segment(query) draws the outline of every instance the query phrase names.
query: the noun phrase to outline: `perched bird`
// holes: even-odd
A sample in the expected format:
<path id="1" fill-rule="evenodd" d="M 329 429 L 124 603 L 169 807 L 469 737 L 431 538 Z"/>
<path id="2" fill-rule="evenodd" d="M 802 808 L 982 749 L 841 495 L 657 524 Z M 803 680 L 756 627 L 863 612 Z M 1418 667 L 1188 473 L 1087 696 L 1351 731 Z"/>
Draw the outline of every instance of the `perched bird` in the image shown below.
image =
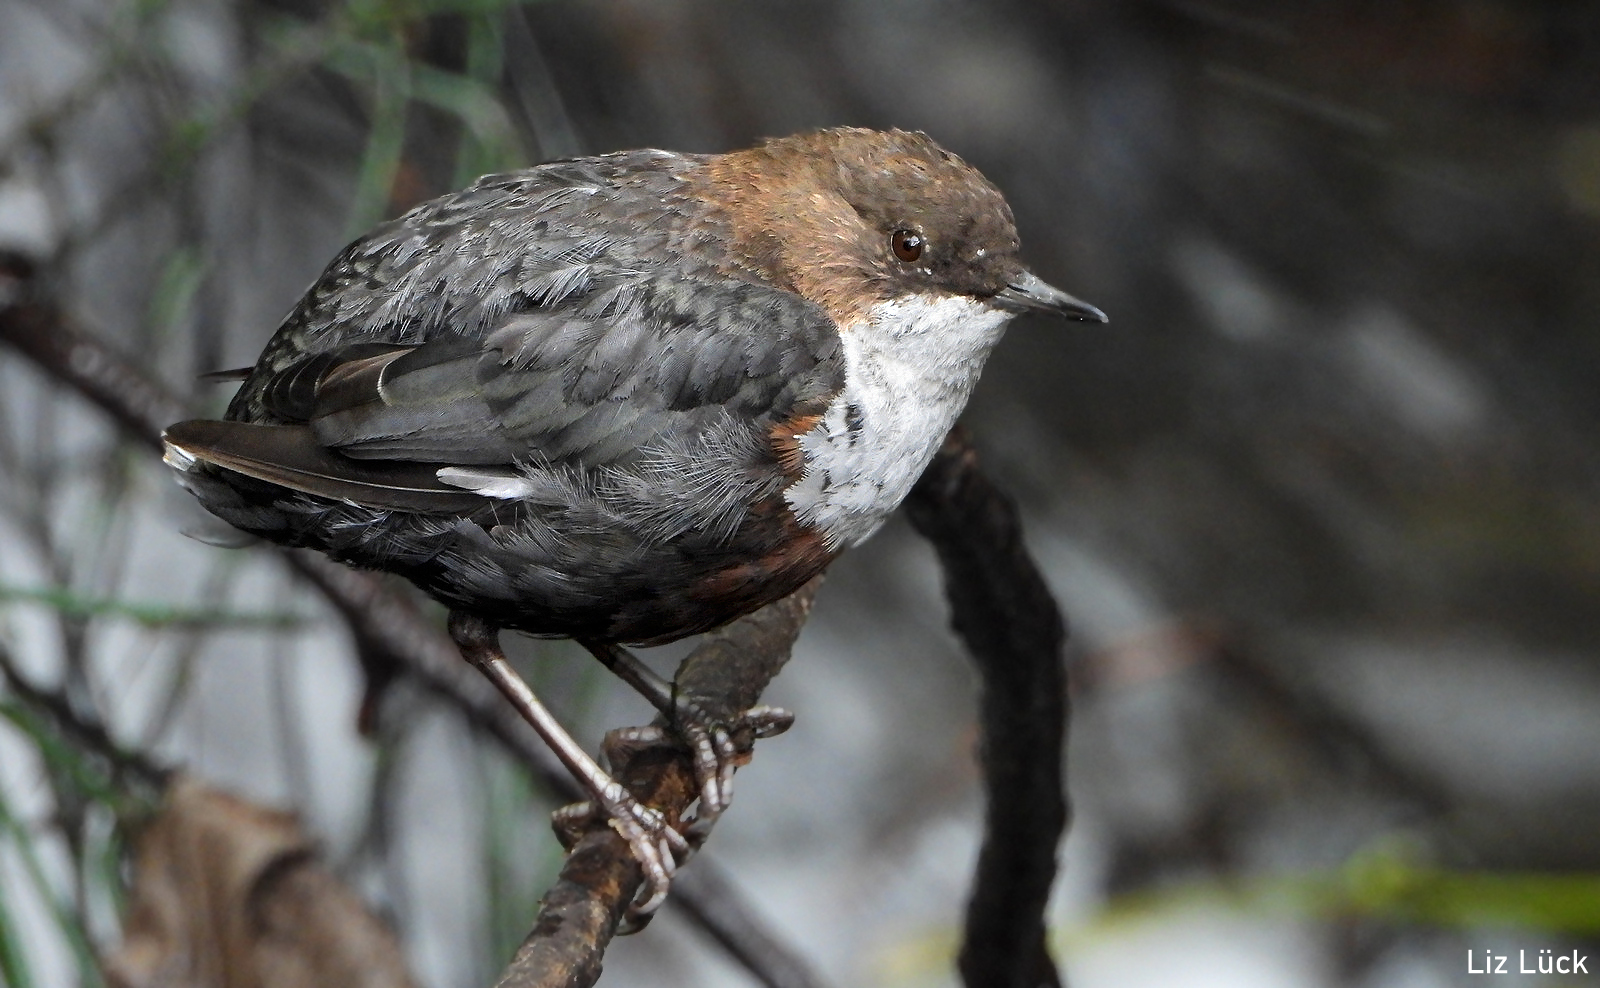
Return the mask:
<path id="1" fill-rule="evenodd" d="M 1026 311 L 1104 322 L 1101 311 L 1047 284 L 1023 267 L 1011 210 L 999 191 L 974 169 L 921 133 L 840 128 L 770 140 L 754 148 L 715 156 L 640 150 L 569 160 L 486 178 L 377 227 L 338 255 L 275 332 L 221 421 L 183 421 L 166 431 L 166 459 L 208 510 L 240 529 L 285 545 L 312 547 L 350 565 L 399 573 L 448 606 L 455 641 L 518 705 L 614 821 L 646 868 L 652 902 L 663 896 L 681 838 L 610 779 L 551 719 L 498 653 L 499 629 L 578 639 L 659 702 L 662 691 L 619 645 L 665 643 L 717 627 L 796 591 L 843 550 L 870 537 L 903 500 L 963 408 L 1008 320 Z M 702 804 L 723 800 L 716 777 L 703 779 Z"/>

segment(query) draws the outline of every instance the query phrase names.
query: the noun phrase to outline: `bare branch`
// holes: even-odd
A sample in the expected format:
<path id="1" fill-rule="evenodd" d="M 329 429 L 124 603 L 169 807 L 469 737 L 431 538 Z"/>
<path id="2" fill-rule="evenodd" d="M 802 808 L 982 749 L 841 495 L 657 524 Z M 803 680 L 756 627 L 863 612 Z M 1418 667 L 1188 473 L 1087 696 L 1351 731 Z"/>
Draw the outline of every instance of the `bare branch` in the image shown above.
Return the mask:
<path id="1" fill-rule="evenodd" d="M 1062 983 L 1048 951 L 1044 915 L 1057 867 L 1056 852 L 1068 820 L 1063 761 L 1068 705 L 1063 649 L 1066 631 L 1059 609 L 1022 542 L 1016 506 L 982 474 L 967 434 L 954 429 L 906 503 L 912 524 L 933 543 L 943 567 L 953 626 L 971 651 L 980 672 L 980 761 L 989 796 L 985 830 L 959 964 L 965 984 L 972 988 L 1038 988 Z"/>
<path id="2" fill-rule="evenodd" d="M 77 705 L 63 691 L 48 689 L 34 684 L 18 670 L 10 652 L 0 642 L 0 685 L 29 712 L 45 722 L 41 725 L 69 742 L 77 751 L 103 761 L 112 776 L 129 789 L 137 790 L 140 797 L 154 799 L 165 786 L 171 773 L 169 769 L 148 758 L 142 753 L 124 748 L 111 737 L 103 723 Z"/>

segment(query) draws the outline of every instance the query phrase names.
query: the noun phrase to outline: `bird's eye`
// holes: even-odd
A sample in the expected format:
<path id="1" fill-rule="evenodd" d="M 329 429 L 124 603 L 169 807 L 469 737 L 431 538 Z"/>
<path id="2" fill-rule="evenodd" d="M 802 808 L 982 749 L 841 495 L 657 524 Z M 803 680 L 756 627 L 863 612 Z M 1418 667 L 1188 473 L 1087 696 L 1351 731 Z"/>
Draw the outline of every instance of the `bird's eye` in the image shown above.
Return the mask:
<path id="1" fill-rule="evenodd" d="M 890 242 L 891 250 L 898 259 L 907 263 L 913 263 L 919 260 L 924 250 L 925 240 L 921 234 L 913 230 L 903 229 L 897 229 L 891 235 Z"/>

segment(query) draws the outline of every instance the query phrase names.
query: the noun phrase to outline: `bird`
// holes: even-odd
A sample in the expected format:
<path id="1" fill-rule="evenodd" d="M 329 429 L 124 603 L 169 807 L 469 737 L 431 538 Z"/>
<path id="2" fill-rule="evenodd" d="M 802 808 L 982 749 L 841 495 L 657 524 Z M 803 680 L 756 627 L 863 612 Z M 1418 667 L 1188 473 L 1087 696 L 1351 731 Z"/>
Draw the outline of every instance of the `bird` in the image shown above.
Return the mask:
<path id="1" fill-rule="evenodd" d="M 220 420 L 181 421 L 165 430 L 165 460 L 208 511 L 247 533 L 287 546 L 312 548 L 355 567 L 398 573 L 445 605 L 454 642 L 518 707 L 627 841 L 646 873 L 641 912 L 663 900 L 684 841 L 654 810 L 637 804 L 564 731 L 503 658 L 500 631 L 577 640 L 666 710 L 672 693 L 626 650 L 707 632 L 789 595 L 879 529 L 906 496 L 966 404 L 988 356 L 1015 315 L 1037 313 L 1105 323 L 1101 310 L 1048 284 L 1023 265 L 1013 214 L 1002 193 L 976 169 L 920 132 L 839 127 L 786 136 L 718 155 L 632 150 L 552 162 L 484 178 L 374 228 L 338 254 L 273 333 Z M 726 736 L 691 723 L 703 808 L 720 813 L 731 768 L 718 762 Z"/>

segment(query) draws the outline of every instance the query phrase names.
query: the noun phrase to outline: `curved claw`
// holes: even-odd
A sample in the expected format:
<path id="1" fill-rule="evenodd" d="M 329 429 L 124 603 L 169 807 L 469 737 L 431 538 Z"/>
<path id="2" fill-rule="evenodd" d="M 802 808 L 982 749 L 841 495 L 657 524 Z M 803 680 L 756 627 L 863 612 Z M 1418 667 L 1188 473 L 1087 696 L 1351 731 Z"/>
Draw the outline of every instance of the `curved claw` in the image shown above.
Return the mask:
<path id="1" fill-rule="evenodd" d="M 696 819 L 720 816 L 731 802 L 733 773 L 736 767 L 737 750 L 728 731 L 720 725 L 684 725 L 682 732 L 693 751 L 694 771 L 700 794 L 700 805 Z"/>
<path id="2" fill-rule="evenodd" d="M 765 739 L 785 733 L 793 725 L 795 718 L 793 713 L 781 707 L 762 705 L 748 709 L 741 715 L 740 726 L 749 728 L 756 739 Z"/>
<path id="3" fill-rule="evenodd" d="M 793 714 L 781 708 L 759 705 L 743 712 L 732 725 L 686 722 L 679 725 L 678 734 L 692 749 L 695 774 L 700 796 L 698 809 L 685 832 L 693 844 L 702 843 L 718 819 L 731 805 L 735 771 L 748 757 L 748 751 L 741 749 L 735 738 L 747 732 L 755 740 L 783 734 L 793 723 Z"/>
<path id="4" fill-rule="evenodd" d="M 631 853 L 644 872 L 644 879 L 639 894 L 629 908 L 629 916 L 636 929 L 640 919 L 653 913 L 666 899 L 680 860 L 692 852 L 691 843 L 658 811 L 624 795 L 621 800 L 603 798 L 597 811 L 596 801 L 583 801 L 559 808 L 552 815 L 552 823 L 564 846 L 570 850 L 597 812 L 604 812 L 609 826 L 628 844 Z"/>
<path id="5" fill-rule="evenodd" d="M 594 815 L 595 810 L 593 802 L 587 800 L 572 803 L 559 807 L 551 813 L 551 824 L 564 850 L 571 851 L 580 839 L 585 828 Z"/>
<path id="6" fill-rule="evenodd" d="M 624 814 L 611 816 L 610 825 L 629 845 L 629 849 L 644 871 L 644 881 L 639 893 L 643 901 L 636 897 L 628 911 L 636 917 L 652 914 L 666 900 L 677 865 L 674 850 L 687 851 L 688 846 L 682 835 L 666 824 L 664 817 L 655 811 L 634 803 L 640 815 Z"/>

